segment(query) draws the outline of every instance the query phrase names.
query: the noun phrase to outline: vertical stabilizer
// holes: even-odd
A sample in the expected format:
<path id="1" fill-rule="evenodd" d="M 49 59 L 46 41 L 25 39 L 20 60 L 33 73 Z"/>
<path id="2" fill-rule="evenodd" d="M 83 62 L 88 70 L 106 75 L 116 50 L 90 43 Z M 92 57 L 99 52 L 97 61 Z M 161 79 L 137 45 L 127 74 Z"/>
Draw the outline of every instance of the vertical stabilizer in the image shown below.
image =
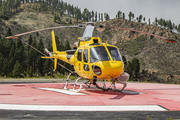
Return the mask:
<path id="1" fill-rule="evenodd" d="M 55 38 L 54 31 L 51 32 L 52 36 L 52 42 L 53 52 L 56 52 L 57 50 Z"/>

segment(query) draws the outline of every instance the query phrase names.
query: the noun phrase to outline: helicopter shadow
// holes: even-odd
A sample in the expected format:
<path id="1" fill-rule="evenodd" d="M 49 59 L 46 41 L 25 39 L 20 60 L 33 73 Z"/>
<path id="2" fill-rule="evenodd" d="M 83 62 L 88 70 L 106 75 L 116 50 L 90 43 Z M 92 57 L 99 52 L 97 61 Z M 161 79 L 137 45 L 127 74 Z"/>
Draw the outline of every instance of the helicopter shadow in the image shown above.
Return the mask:
<path id="1" fill-rule="evenodd" d="M 129 95 L 138 95 L 142 93 L 136 91 L 130 90 L 123 90 L 122 92 L 108 91 L 104 91 L 97 89 L 84 89 L 87 91 L 95 94 L 108 95 L 115 95 L 115 97 L 111 98 L 108 99 L 113 99 L 111 100 L 116 99 L 121 99 L 126 96 Z"/>
<path id="2" fill-rule="evenodd" d="M 95 88 L 97 87 L 92 87 L 88 88 L 88 87 L 83 85 L 83 90 L 81 90 L 81 92 L 86 94 L 89 95 L 93 94 L 94 95 L 104 95 L 113 96 L 111 95 L 116 96 L 112 98 L 108 98 L 112 100 L 115 99 L 113 100 L 117 99 L 121 99 L 126 96 L 129 95 L 138 95 L 143 93 L 141 93 L 136 91 L 124 89 L 122 92 L 118 91 L 114 91 L 108 90 L 110 91 L 105 91 Z M 74 85 L 73 84 L 69 84 L 68 86 L 71 90 L 72 89 Z M 76 87 L 78 90 L 80 86 L 78 85 Z"/>
<path id="3" fill-rule="evenodd" d="M 139 95 L 140 93 L 140 92 L 129 90 L 124 90 L 120 93 L 122 94 L 119 94 L 116 96 L 112 98 L 108 98 L 111 99 L 113 100 L 114 99 L 121 99 L 126 96 L 129 95 Z"/>

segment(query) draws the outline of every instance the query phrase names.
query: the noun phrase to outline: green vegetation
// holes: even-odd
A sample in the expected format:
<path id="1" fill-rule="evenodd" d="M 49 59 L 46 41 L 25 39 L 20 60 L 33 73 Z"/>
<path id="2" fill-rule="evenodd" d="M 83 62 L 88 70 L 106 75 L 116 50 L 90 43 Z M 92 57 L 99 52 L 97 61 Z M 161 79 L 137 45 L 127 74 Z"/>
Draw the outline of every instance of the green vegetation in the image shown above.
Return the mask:
<path id="1" fill-rule="evenodd" d="M 19 39 L 16 40 L 16 42 L 12 40 L 6 39 L 3 37 L 4 38 L 0 38 L 0 56 L 1 54 L 0 61 L 0 70 L 1 76 L 12 77 L 18 78 L 21 77 L 35 77 L 48 75 L 53 76 L 55 72 L 52 72 L 53 68 L 53 62 L 49 60 L 45 60 L 40 57 L 43 56 L 32 48 L 28 46 L 23 45 L 22 41 Z M 31 36 L 33 35 L 29 35 L 28 40 L 28 44 L 29 44 L 40 51 L 40 52 L 44 53 L 44 44 L 42 40 L 42 38 L 34 37 Z M 62 41 L 60 42 L 57 36 L 56 39 L 58 48 L 62 48 L 59 50 L 67 50 L 71 49 L 68 41 L 65 42 L 65 46 Z M 64 74 L 67 71 L 59 66 L 57 67 L 57 71 L 60 71 L 60 74 Z M 5 36 L 9 36 L 12 35 L 11 30 L 9 27 L 5 35 Z M 64 65 L 66 66 L 64 67 L 70 68 L 70 66 L 65 63 L 61 61 L 59 62 Z M 52 48 L 50 44 L 49 43 L 49 46 L 48 46 L 51 51 Z M 37 39 L 39 39 L 39 42 L 37 42 Z M 38 35 L 38 34 L 39 33 L 35 34 Z"/>
<path id="2" fill-rule="evenodd" d="M 37 29 L 46 28 L 63 24 L 70 25 L 88 21 L 100 21 L 109 26 L 117 26 L 135 29 L 174 39 L 179 41 L 180 35 L 172 32 L 172 30 L 176 30 L 180 32 L 180 24 L 176 25 L 170 20 L 161 19 L 155 18 L 154 23 L 153 20 L 148 19 L 148 25 L 144 23 L 146 19 L 143 15 L 135 16 L 134 12 L 129 12 L 128 16 L 129 20 L 125 20 L 125 13 L 119 10 L 116 15 L 116 19 L 109 20 L 110 18 L 108 13 L 99 13 L 96 11 L 90 11 L 86 8 L 81 11 L 81 9 L 65 2 L 61 0 L 47 1 L 41 1 L 33 0 L 29 1 L 25 0 L 17 0 L 13 1 L 9 0 L 5 1 L 1 0 L 0 5 L 0 75 L 8 77 L 52 77 L 57 75 L 64 76 L 68 72 L 58 65 L 57 72 L 53 72 L 53 62 L 49 60 L 45 60 L 40 58 L 41 55 L 29 47 L 25 45 L 19 40 L 6 40 L 4 37 Z M 179 54 L 180 48 L 179 44 L 174 44 L 168 43 L 162 44 L 163 40 L 154 37 L 141 34 L 135 32 L 107 29 L 100 32 L 96 30 L 94 32 L 95 36 L 100 37 L 104 43 L 108 38 L 110 43 L 112 43 L 119 47 L 125 63 L 125 69 L 131 76 L 131 80 L 150 82 L 171 83 L 180 84 L 180 70 Z M 58 50 L 62 51 L 63 50 L 70 49 L 78 37 L 82 36 L 84 29 L 68 28 L 66 29 L 59 29 L 55 31 Z M 39 51 L 44 52 L 44 47 L 48 47 L 49 50 L 52 51 L 50 31 L 44 31 L 42 32 L 20 37 L 29 44 L 38 49 Z M 63 63 L 62 61 L 57 61 L 61 64 L 69 68 L 70 67 L 67 63 Z"/>

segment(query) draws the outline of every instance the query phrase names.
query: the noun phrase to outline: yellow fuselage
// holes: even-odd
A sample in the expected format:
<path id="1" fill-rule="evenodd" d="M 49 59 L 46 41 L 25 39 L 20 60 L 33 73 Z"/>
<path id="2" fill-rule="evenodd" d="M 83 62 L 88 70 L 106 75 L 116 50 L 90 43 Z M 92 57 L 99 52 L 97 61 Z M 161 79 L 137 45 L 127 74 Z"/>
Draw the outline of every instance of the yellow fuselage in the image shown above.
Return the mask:
<path id="1" fill-rule="evenodd" d="M 75 70 L 78 75 L 84 78 L 91 79 L 93 79 L 93 76 L 96 76 L 98 80 L 99 79 L 108 79 L 115 78 L 119 76 L 123 73 L 124 69 L 124 65 L 122 60 L 117 60 L 113 59 L 112 55 L 113 54 L 109 52 L 108 48 L 118 49 L 116 46 L 110 45 L 106 43 L 102 43 L 100 39 L 100 38 L 91 37 L 91 39 L 87 41 L 83 41 L 79 42 L 79 46 L 73 54 L 71 52 L 70 55 L 67 51 L 59 52 L 57 51 L 52 57 L 60 59 L 72 65 L 73 65 Z M 103 60 L 97 58 L 93 58 L 91 48 L 97 48 L 100 47 L 106 50 L 106 56 L 108 56 L 108 60 L 105 59 Z M 102 51 L 97 51 L 101 53 Z M 98 75 L 97 73 L 101 72 Z M 96 71 L 96 74 L 95 73 L 94 71 Z M 97 43 L 94 43 L 95 42 Z M 118 51 L 119 53 L 119 50 Z M 94 59 L 96 60 L 93 60 Z"/>

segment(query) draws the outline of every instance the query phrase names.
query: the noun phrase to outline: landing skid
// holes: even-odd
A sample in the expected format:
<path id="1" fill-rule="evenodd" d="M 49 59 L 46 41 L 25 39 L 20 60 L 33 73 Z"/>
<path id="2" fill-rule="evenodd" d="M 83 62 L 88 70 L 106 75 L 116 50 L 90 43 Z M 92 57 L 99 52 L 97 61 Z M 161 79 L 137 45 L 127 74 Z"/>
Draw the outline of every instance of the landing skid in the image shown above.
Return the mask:
<path id="1" fill-rule="evenodd" d="M 104 91 L 111 91 L 118 92 L 122 92 L 127 85 L 126 81 L 128 80 L 127 78 L 125 81 L 121 81 L 116 78 L 117 79 L 113 79 L 111 84 L 108 88 L 105 81 L 103 79 L 103 84 L 101 88 L 101 86 L 96 83 L 98 82 L 92 83 L 89 79 L 87 82 L 83 83 L 79 84 L 81 83 L 78 83 L 78 82 L 82 77 L 77 78 L 75 81 L 73 89 L 68 89 L 67 87 L 69 82 L 69 78 L 71 74 L 72 73 L 70 73 L 67 78 L 66 83 L 63 89 L 66 90 L 75 91 L 73 92 L 78 92 L 82 89 L 83 85 L 84 84 L 88 86 L 89 89 L 91 85 L 94 84 L 96 88 L 97 88 Z M 116 81 L 121 84 L 123 84 L 123 85 L 122 89 L 116 89 L 115 82 Z M 79 89 L 76 89 L 77 84 L 78 85 L 80 85 Z"/>
<path id="2" fill-rule="evenodd" d="M 79 77 L 77 80 L 76 78 L 73 89 L 68 89 L 67 87 L 69 82 L 69 78 L 71 74 L 72 73 L 70 73 L 67 78 L 66 83 L 63 89 L 66 90 L 67 90 L 75 92 L 78 92 L 82 89 L 83 85 L 82 87 L 83 83 L 79 84 L 78 81 L 83 77 Z M 76 85 L 80 85 L 79 89 L 76 89 Z"/>
<path id="3" fill-rule="evenodd" d="M 118 92 L 122 92 L 127 85 L 127 83 L 120 83 L 123 84 L 123 88 L 121 89 L 116 89 L 115 82 L 111 82 L 113 83 L 108 87 L 106 87 L 106 84 L 105 81 L 103 87 L 100 87 L 96 82 L 96 86 L 95 84 L 96 88 L 100 89 L 104 91 L 111 91 Z"/>
<path id="4" fill-rule="evenodd" d="M 111 91 L 118 92 L 122 92 L 127 85 L 127 83 L 123 83 L 117 82 L 124 85 L 123 86 L 122 89 L 116 89 L 115 82 L 114 83 L 113 81 L 109 87 L 106 87 L 109 85 L 106 85 L 107 81 L 106 83 L 103 79 L 103 81 L 102 80 L 101 83 L 103 82 L 103 84 L 102 83 L 101 85 L 99 81 L 98 84 L 96 81 L 95 86 L 96 88 L 101 90 L 104 91 Z M 83 84 L 86 84 L 89 89 L 91 84 L 92 86 L 93 84 L 89 79 L 88 81 Z"/>

